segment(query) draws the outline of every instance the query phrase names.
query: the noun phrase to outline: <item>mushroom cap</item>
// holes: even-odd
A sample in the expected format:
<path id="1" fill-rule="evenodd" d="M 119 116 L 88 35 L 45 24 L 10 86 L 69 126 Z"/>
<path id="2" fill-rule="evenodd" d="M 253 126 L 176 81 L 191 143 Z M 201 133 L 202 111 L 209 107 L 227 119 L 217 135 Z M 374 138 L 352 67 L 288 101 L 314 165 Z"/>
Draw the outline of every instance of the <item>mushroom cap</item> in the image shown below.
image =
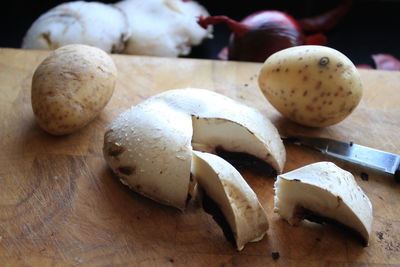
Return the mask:
<path id="1" fill-rule="evenodd" d="M 184 210 L 189 188 L 192 151 L 191 143 L 192 129 L 190 116 L 172 109 L 163 102 L 159 101 L 151 104 L 145 103 L 132 108 L 122 114 L 110 124 L 106 131 L 103 150 L 104 156 L 112 170 L 119 176 L 121 181 L 137 192 L 157 201 Z"/>
<path id="2" fill-rule="evenodd" d="M 193 151 L 193 165 L 192 170 L 194 177 L 198 182 L 200 186 L 206 193 L 218 206 L 221 210 L 230 226 L 234 236 L 238 250 L 242 250 L 245 244 L 249 242 L 253 242 L 261 240 L 269 228 L 267 216 L 256 195 L 237 170 L 233 166 L 223 159 L 218 156 L 208 153 Z"/>
<path id="3" fill-rule="evenodd" d="M 40 16 L 31 26 L 28 30 L 23 39 L 22 48 L 27 49 L 55 49 L 64 45 L 80 43 L 97 47 L 107 52 L 120 52 L 124 49 L 126 40 L 128 40 L 130 33 L 129 25 L 124 13 L 114 6 L 96 2 L 75 1 L 58 5 Z"/>
<path id="4" fill-rule="evenodd" d="M 283 218 L 293 225 L 297 224 L 301 219 L 301 214 L 298 214 L 299 208 L 307 209 L 316 215 L 334 220 L 354 230 L 359 233 L 367 245 L 371 230 L 373 217 L 372 205 L 369 199 L 355 181 L 354 176 L 349 172 L 342 169 L 330 162 L 318 162 L 303 167 L 284 174 L 278 175 L 275 185 L 275 203 L 274 210 Z"/>

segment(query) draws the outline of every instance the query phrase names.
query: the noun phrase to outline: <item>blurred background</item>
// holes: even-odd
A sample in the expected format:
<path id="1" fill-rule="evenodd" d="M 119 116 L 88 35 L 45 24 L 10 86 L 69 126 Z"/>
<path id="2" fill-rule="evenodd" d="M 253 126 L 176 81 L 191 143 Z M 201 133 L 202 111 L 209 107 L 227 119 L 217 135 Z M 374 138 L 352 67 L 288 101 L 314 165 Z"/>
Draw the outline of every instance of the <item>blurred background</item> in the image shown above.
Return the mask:
<path id="1" fill-rule="evenodd" d="M 380 53 L 388 53 L 400 59 L 400 31 L 399 22 L 400 0 L 355 0 L 349 13 L 342 19 L 340 23 L 327 33 L 328 45 L 344 53 L 356 64 L 365 64 L 374 65 L 370 55 Z M 226 15 L 234 19 L 239 20 L 256 11 L 269 9 L 284 11 L 296 18 L 303 18 L 317 15 L 335 7 L 342 1 L 338 0 L 328 0 L 324 1 L 310 0 L 289 1 L 285 0 L 273 1 L 257 1 L 247 0 L 243 2 L 239 1 L 229 1 L 199 0 L 198 2 L 207 8 L 211 15 Z M 1 10 L 0 23 L 1 30 L 0 47 L 6 47 L 19 48 L 24 34 L 33 22 L 43 13 L 55 6 L 65 1 L 54 0 L 28 1 L 15 0 L 6 2 Z M 192 52 L 188 57 L 199 58 L 216 59 L 219 52 L 228 42 L 230 32 L 224 24 L 214 26 L 214 38 L 205 41 L 199 46 L 194 48 Z M 106 3 L 112 3 L 117 1 L 98 1 Z"/>

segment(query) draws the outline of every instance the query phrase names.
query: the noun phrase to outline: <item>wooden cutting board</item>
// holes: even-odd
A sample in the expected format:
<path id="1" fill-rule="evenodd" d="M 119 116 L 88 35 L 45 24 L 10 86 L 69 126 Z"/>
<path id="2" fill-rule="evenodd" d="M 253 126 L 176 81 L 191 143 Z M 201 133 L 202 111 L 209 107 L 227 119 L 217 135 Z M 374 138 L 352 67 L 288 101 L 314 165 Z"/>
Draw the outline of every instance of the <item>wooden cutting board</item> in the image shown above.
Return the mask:
<path id="1" fill-rule="evenodd" d="M 210 216 L 194 205 L 183 213 L 175 209 L 160 205 L 129 190 L 113 176 L 102 157 L 103 128 L 122 111 L 154 94 L 173 88 L 196 87 L 213 90 L 258 108 L 267 115 L 283 134 L 295 133 L 334 138 L 357 143 L 400 154 L 400 72 L 360 70 L 365 90 L 362 101 L 353 114 L 340 124 L 322 129 L 310 129 L 292 123 L 282 118 L 263 97 L 257 87 L 256 78 L 261 65 L 256 63 L 242 63 L 205 60 L 126 56 L 113 55 L 119 71 L 117 88 L 110 102 L 98 118 L 85 128 L 69 136 L 55 137 L 44 133 L 35 123 L 30 104 L 30 84 L 34 69 L 48 53 L 0 48 L 0 266 L 96 265 L 165 266 L 253 266 L 269 264 L 315 266 L 326 264 L 400 264 L 400 186 L 387 176 L 369 172 L 369 181 L 360 179 L 361 169 L 341 162 L 334 162 L 352 172 L 359 184 L 370 198 L 374 208 L 374 220 L 369 247 L 363 247 L 357 239 L 335 226 L 314 224 L 306 221 L 294 228 L 273 213 L 273 177 L 246 169 L 240 170 L 259 197 L 269 216 L 270 228 L 266 237 L 260 242 L 248 244 L 243 251 L 237 252 L 225 239 L 220 229 Z M 291 145 L 286 145 L 287 153 L 286 171 L 329 158 L 312 151 Z M 271 252 L 279 252 L 280 258 L 273 261 Z"/>

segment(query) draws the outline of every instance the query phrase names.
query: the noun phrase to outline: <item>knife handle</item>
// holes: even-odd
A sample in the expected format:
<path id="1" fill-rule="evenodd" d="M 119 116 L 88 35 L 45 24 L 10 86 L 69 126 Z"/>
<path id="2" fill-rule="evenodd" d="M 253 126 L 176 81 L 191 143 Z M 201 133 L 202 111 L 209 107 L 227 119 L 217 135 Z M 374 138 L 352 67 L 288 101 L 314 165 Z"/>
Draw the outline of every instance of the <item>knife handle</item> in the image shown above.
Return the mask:
<path id="1" fill-rule="evenodd" d="M 396 182 L 400 183 L 400 163 L 397 167 L 396 171 L 395 172 L 394 177 Z"/>

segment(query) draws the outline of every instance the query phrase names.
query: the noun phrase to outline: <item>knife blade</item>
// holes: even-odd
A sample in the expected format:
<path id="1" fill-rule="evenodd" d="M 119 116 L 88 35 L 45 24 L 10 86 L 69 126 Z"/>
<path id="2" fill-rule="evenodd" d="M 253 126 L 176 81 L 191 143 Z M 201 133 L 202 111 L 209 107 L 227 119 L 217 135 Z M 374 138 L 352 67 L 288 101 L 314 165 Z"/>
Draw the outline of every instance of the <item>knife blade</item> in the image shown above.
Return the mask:
<path id="1" fill-rule="evenodd" d="M 364 166 L 393 175 L 396 181 L 400 183 L 400 155 L 395 154 L 364 146 L 356 144 L 352 142 L 345 142 L 327 138 L 300 136 L 281 136 L 282 140 L 291 143 L 311 148 L 327 155 L 347 161 Z"/>

